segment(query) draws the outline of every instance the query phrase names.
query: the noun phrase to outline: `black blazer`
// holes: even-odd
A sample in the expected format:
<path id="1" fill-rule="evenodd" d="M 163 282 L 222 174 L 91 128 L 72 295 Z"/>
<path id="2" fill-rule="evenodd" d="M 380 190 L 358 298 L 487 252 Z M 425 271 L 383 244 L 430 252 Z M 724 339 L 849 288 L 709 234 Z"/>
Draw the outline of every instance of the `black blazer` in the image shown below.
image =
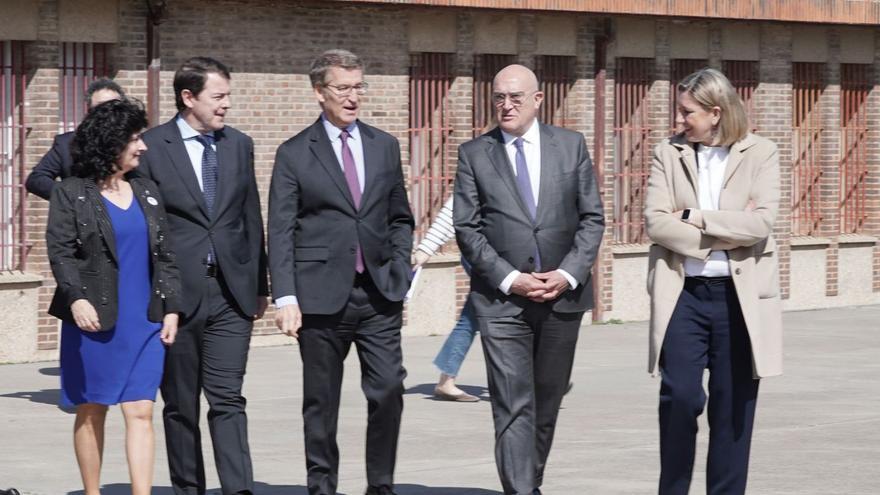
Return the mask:
<path id="1" fill-rule="evenodd" d="M 41 159 L 28 176 L 25 185 L 27 191 L 49 201 L 52 190 L 56 184 L 56 177 L 63 179 L 71 176 L 73 163 L 70 150 L 75 132 L 67 132 L 56 136 L 50 149 Z"/>
<path id="2" fill-rule="evenodd" d="M 142 156 L 135 175 L 149 178 L 155 182 L 165 199 L 172 242 L 180 263 L 183 292 L 182 307 L 184 315 L 192 315 L 202 298 L 205 274 L 204 261 L 210 249 L 209 235 L 213 239 L 217 263 L 238 308 L 245 315 L 254 315 L 257 311 L 257 296 L 268 296 L 263 226 L 253 160 L 253 142 L 250 137 L 228 126 L 215 133 L 218 163 L 218 179 L 213 218 L 209 218 L 204 198 L 174 117 L 171 121 L 145 132 L 143 139 L 149 148 Z"/>
<path id="3" fill-rule="evenodd" d="M 269 208 L 269 254 L 274 298 L 293 295 L 297 297 L 302 312 L 308 314 L 332 314 L 340 310 L 348 299 L 354 282 L 356 248 L 359 241 L 366 267 L 380 293 L 390 301 L 402 301 L 409 287 L 413 222 L 401 168 L 399 142 L 393 136 L 361 122 L 357 123 L 363 142 L 365 182 L 360 208 L 356 210 L 341 167 L 333 151 L 321 119 L 281 145 L 277 151 L 270 189 Z"/>
<path id="4" fill-rule="evenodd" d="M 119 274 L 114 231 L 94 180 L 72 177 L 61 182 L 52 191 L 46 234 L 48 257 L 57 285 L 48 313 L 67 322 L 75 323 L 69 306 L 78 299 L 87 299 L 96 309 L 102 329 L 107 330 L 115 326 L 118 313 L 118 284 Z M 130 183 L 136 200 L 142 209 L 147 220 L 151 269 L 151 297 L 148 310 L 148 320 L 160 323 L 166 314 L 179 312 L 180 282 L 174 256 L 165 237 L 168 227 L 162 200 L 154 183 L 143 179 L 132 179 Z"/>
<path id="5" fill-rule="evenodd" d="M 536 220 L 532 219 L 520 195 L 500 129 L 495 129 L 460 146 L 453 209 L 457 241 L 463 256 L 472 265 L 471 298 L 476 315 L 485 316 L 512 316 L 522 311 L 528 300 L 518 295 L 505 295 L 498 287 L 511 271 L 532 272 L 536 269 L 534 255 L 537 247 L 541 258 L 541 272 L 563 269 L 579 282 L 576 288 L 565 292 L 550 304 L 553 311 L 564 313 L 582 312 L 592 307 L 591 271 L 604 233 L 604 213 L 590 158 L 582 134 L 540 123 L 541 167 Z"/>

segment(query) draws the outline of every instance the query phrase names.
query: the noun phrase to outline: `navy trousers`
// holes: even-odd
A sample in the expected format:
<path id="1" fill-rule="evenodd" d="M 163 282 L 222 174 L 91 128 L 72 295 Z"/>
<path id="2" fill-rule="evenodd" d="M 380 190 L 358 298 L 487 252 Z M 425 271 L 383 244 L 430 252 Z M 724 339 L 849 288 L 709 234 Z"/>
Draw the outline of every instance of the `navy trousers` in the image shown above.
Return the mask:
<path id="1" fill-rule="evenodd" d="M 659 409 L 661 472 L 659 487 L 659 495 L 688 495 L 693 470 L 698 417 L 703 411 L 707 398 L 703 385 L 704 370 L 709 369 L 708 400 L 709 446 L 706 478 L 708 495 L 736 495 L 745 493 L 751 438 L 759 381 L 752 378 L 752 354 L 748 335 L 733 283 L 730 278 L 709 279 L 696 277 L 688 277 L 670 321 L 664 340 L 660 362 L 661 382 Z"/>

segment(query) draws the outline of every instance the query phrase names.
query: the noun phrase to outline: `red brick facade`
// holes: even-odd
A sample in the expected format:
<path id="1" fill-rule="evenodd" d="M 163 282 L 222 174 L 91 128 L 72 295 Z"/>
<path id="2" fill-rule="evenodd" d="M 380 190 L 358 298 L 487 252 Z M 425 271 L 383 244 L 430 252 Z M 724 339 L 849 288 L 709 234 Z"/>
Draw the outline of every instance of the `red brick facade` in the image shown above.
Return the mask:
<path id="1" fill-rule="evenodd" d="M 313 122 L 319 113 L 306 77 L 313 56 L 331 47 L 348 48 L 365 58 L 370 89 L 362 118 L 400 138 L 405 171 L 409 175 L 409 133 L 410 13 L 429 11 L 430 7 L 331 2 L 300 2 L 180 0 L 170 3 L 161 28 L 161 121 L 175 115 L 171 81 L 174 68 L 190 55 L 208 55 L 222 60 L 232 68 L 233 106 L 228 123 L 254 137 L 256 168 L 265 211 L 275 147 Z M 780 245 L 783 298 L 789 295 L 792 186 L 792 32 L 798 25 L 764 22 L 760 24 L 760 82 L 755 93 L 756 129 L 779 145 L 782 168 L 782 206 L 775 232 Z M 48 149 L 58 128 L 59 56 L 57 0 L 40 0 L 39 40 L 26 42 L 26 60 L 29 68 L 27 90 L 27 167 L 31 168 Z M 826 296 L 838 294 L 840 117 L 840 40 L 837 27 L 828 26 L 826 85 L 821 102 L 823 123 L 821 197 L 822 222 L 817 237 L 828 238 Z M 590 151 L 594 150 L 595 42 L 617 19 L 589 13 L 566 13 L 576 18 L 575 47 L 575 82 L 568 91 L 567 102 L 569 126 L 584 133 Z M 452 129 L 449 138 L 453 168 L 456 146 L 472 137 L 472 78 L 474 71 L 474 20 L 477 10 L 432 7 L 437 13 L 454 13 L 456 27 L 448 117 Z M 111 74 L 130 94 L 143 100 L 147 98 L 147 7 L 142 0 L 119 0 L 119 42 L 110 46 Z M 45 276 L 48 283 L 40 290 L 39 348 L 52 349 L 57 346 L 57 321 L 45 314 L 54 287 L 45 254 L 44 231 L 48 203 L 31 195 L 27 201 L 27 270 Z M 688 28 L 690 21 L 658 17 L 654 39 L 654 67 L 649 116 L 652 143 L 666 136 L 669 124 L 670 30 Z M 860 234 L 880 236 L 880 96 L 873 90 L 868 100 L 868 174 L 863 186 L 868 189 L 867 222 Z M 614 84 L 615 58 L 610 53 L 607 66 L 602 193 L 609 225 L 614 217 L 615 146 L 612 129 L 615 118 Z M 534 68 L 538 45 L 536 28 L 539 18 L 553 13 L 505 11 L 502 15 L 515 15 L 518 34 L 515 60 Z M 613 292 L 644 290 L 640 287 L 613 287 L 614 238 L 609 227 L 599 261 L 601 305 L 604 311 L 619 310 L 611 305 Z M 709 20 L 708 65 L 721 69 L 723 61 L 720 28 L 730 21 Z M 874 246 L 872 266 L 863 267 L 873 273 L 873 292 L 880 292 L 880 247 Z M 456 292 L 461 303 L 468 289 L 462 270 L 458 270 Z M 270 317 L 257 324 L 257 333 L 274 333 Z M 880 74 L 880 53 L 872 61 L 875 88 Z M 873 37 L 863 41 L 874 48 Z"/>

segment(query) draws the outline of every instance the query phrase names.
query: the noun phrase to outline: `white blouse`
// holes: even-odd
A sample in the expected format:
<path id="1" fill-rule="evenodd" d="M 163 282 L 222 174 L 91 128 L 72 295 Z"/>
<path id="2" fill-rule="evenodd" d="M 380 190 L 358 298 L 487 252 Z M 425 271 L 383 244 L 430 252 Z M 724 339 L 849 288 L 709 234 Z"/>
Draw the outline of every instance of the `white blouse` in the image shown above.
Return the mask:
<path id="1" fill-rule="evenodd" d="M 698 181 L 699 205 L 701 210 L 718 210 L 720 197 L 729 155 L 729 146 L 709 147 L 698 143 L 696 155 L 698 170 Z M 686 276 L 721 277 L 730 276 L 727 251 L 710 251 L 710 255 L 706 261 L 688 257 L 685 261 L 684 265 Z"/>

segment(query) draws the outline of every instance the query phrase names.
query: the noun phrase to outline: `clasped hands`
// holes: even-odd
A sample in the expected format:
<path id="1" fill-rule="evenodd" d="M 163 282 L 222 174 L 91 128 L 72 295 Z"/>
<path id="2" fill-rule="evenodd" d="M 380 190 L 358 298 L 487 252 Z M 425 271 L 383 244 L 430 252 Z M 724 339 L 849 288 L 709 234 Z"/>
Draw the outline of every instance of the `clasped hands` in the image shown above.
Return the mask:
<path id="1" fill-rule="evenodd" d="M 559 271 L 544 272 L 522 273 L 516 277 L 510 287 L 510 292 L 525 297 L 534 302 L 542 303 L 554 300 L 560 296 L 563 292 L 569 289 L 569 284 L 567 279 Z"/>

